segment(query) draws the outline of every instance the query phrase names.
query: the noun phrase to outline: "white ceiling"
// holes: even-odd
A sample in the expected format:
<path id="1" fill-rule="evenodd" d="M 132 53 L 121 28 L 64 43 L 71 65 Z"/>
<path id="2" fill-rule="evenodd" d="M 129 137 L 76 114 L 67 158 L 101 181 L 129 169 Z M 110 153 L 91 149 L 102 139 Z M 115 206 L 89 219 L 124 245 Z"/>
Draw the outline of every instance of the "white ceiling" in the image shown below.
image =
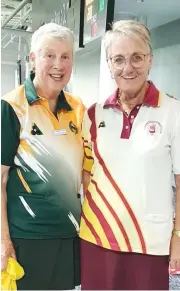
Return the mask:
<path id="1" fill-rule="evenodd" d="M 177 19 L 180 18 L 180 0 L 146 0 L 142 3 L 140 3 L 136 0 L 115 0 L 115 20 L 132 18 L 136 18 L 138 17 L 147 19 L 147 26 L 151 29 Z M 62 3 L 69 1 L 67 0 L 31 0 L 30 3 L 26 4 L 23 9 L 16 14 L 8 23 L 4 28 L 14 28 L 23 30 L 30 29 L 34 30 L 41 25 L 43 21 L 51 21 L 51 20 L 55 13 L 61 11 Z M 8 17 L 20 4 L 24 0 L 1 0 L 1 25 Z M 2 48 L 7 47 L 7 44 L 14 47 L 14 42 L 17 46 L 19 43 L 19 38 L 7 34 L 2 31 L 1 38 L 1 44 Z M 93 45 L 95 49 L 99 49 L 100 45 L 100 39 L 96 39 L 92 45 Z M 28 12 L 31 7 L 32 11 Z M 22 42 L 23 40 L 26 38 L 22 38 Z M 26 13 L 28 13 L 27 18 Z M 82 53 L 80 49 L 80 54 Z"/>
<path id="2" fill-rule="evenodd" d="M 144 0 L 144 2 L 140 3 L 139 4 L 137 0 L 116 0 L 115 3 L 115 8 L 114 12 L 115 16 L 115 20 L 126 19 L 130 18 L 132 16 L 137 17 L 142 16 L 146 18 L 147 16 L 147 26 L 151 29 L 169 22 L 180 18 L 180 0 Z"/>

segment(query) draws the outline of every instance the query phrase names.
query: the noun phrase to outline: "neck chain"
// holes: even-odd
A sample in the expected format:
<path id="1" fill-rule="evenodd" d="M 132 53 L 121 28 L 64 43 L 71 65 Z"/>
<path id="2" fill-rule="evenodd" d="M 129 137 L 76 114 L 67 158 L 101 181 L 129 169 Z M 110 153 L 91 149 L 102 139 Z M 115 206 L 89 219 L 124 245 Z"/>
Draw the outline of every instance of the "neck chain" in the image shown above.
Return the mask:
<path id="1" fill-rule="evenodd" d="M 118 104 L 121 108 L 124 114 L 125 113 L 127 115 L 129 115 L 130 111 L 129 113 L 127 110 L 125 110 L 121 101 L 121 97 L 120 99 L 121 95 L 119 91 L 118 93 L 117 102 Z"/>

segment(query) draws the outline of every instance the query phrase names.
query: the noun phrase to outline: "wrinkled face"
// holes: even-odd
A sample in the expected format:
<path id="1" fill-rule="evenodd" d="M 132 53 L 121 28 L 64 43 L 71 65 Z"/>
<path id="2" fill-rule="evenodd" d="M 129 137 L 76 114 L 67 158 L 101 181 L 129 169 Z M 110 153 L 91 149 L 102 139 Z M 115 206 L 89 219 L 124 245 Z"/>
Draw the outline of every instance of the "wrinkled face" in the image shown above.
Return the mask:
<path id="1" fill-rule="evenodd" d="M 43 90 L 44 88 L 46 92 L 57 94 L 66 86 L 70 78 L 72 72 L 73 56 L 73 51 L 72 47 L 69 42 L 65 41 L 61 41 L 56 38 L 48 37 L 43 40 L 40 48 L 37 53 L 33 52 L 29 55 L 35 66 L 35 74 L 36 84 Z"/>
<path id="2" fill-rule="evenodd" d="M 133 37 L 119 36 L 112 44 L 109 49 L 108 56 L 108 61 L 109 67 L 118 87 L 123 92 L 127 94 L 134 94 L 140 90 L 146 80 L 152 64 L 152 55 L 150 52 L 150 50 L 143 40 L 138 37 Z"/>

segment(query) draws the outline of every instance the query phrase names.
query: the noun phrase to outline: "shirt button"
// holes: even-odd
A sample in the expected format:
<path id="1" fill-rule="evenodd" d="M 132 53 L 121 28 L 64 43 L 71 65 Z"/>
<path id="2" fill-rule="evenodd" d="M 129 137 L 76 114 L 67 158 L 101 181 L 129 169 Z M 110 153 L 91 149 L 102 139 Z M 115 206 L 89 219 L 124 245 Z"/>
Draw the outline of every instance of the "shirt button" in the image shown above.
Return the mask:
<path id="1" fill-rule="evenodd" d="M 130 126 L 126 126 L 125 129 L 128 129 L 129 127 Z"/>
<path id="2" fill-rule="evenodd" d="M 131 118 L 134 119 L 134 115 L 131 115 Z"/>

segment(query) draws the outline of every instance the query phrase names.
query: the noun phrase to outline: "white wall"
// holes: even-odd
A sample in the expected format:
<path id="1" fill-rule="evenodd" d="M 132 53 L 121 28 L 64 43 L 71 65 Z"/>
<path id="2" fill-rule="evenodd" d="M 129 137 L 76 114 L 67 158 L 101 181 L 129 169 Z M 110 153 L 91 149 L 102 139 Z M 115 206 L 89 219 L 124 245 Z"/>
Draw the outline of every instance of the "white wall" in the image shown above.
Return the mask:
<path id="1" fill-rule="evenodd" d="M 72 82 L 72 91 L 74 95 L 80 96 L 84 104 L 88 107 L 94 103 L 98 101 L 99 83 L 100 59 L 100 49 L 99 49 L 80 55 L 76 54 L 75 57 L 74 64 L 74 68 Z"/>
<path id="2" fill-rule="evenodd" d="M 153 66 L 150 75 L 150 79 L 154 82 L 158 89 L 164 92 L 174 96 L 176 98 L 180 100 L 180 44 L 176 45 L 175 45 L 157 49 L 153 52 L 154 57 L 153 62 Z"/>
<path id="3" fill-rule="evenodd" d="M 15 71 L 17 67 L 18 55 L 18 43 L 17 38 L 4 49 L 3 47 L 10 38 L 10 35 L 8 35 L 7 39 L 3 41 L 3 43 L 1 51 L 1 96 L 14 89 L 15 87 Z M 24 68 L 25 62 L 24 61 L 27 50 L 23 39 L 22 41 L 20 53 L 22 66 L 22 81 L 23 79 L 24 72 Z"/>
<path id="4" fill-rule="evenodd" d="M 114 92 L 117 87 L 117 86 L 115 83 L 114 79 L 112 79 L 108 65 L 106 59 L 105 49 L 104 46 L 104 41 L 102 41 L 101 46 L 101 51 L 100 64 L 100 68 L 99 87 L 99 95 L 98 100 L 99 102 L 103 102 Z"/>
<path id="5" fill-rule="evenodd" d="M 16 66 L 14 65 L 9 65 L 1 64 L 1 96 L 3 96 L 7 93 L 14 89 L 15 87 L 15 72 Z"/>

